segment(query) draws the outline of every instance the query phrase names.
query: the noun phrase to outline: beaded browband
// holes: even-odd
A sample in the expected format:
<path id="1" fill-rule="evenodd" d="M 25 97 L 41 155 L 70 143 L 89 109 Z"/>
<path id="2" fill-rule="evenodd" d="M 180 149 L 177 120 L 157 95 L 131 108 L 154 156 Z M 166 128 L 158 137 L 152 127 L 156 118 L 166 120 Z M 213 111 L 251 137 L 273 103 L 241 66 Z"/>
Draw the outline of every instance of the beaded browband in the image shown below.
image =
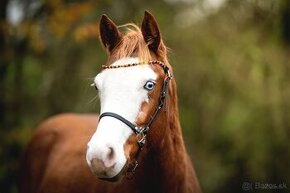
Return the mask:
<path id="1" fill-rule="evenodd" d="M 142 62 L 134 63 L 119 65 L 102 65 L 102 68 L 105 69 L 111 69 L 120 68 L 127 67 L 131 67 L 139 65 L 152 64 L 157 64 L 164 68 L 166 66 L 163 62 L 159 61 L 155 60 L 157 61 L 150 61 L 146 63 L 147 62 Z"/>

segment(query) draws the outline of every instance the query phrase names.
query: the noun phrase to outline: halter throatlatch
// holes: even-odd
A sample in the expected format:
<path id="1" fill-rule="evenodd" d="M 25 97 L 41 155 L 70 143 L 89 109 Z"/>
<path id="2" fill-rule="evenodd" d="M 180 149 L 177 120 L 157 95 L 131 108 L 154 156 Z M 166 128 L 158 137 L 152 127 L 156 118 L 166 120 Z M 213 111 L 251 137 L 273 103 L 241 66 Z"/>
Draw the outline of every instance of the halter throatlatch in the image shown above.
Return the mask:
<path id="1" fill-rule="evenodd" d="M 111 112 L 105 112 L 100 115 L 99 120 L 105 116 L 109 116 L 117 119 L 125 124 L 136 134 L 137 138 L 137 143 L 139 147 L 139 149 L 135 156 L 134 160 L 127 166 L 127 170 L 126 177 L 130 179 L 132 178 L 138 165 L 138 161 L 137 160 L 140 153 L 142 149 L 146 142 L 146 137 L 149 130 L 156 117 L 164 105 L 168 90 L 169 83 L 172 78 L 173 78 L 172 74 L 169 69 L 163 62 L 159 61 L 149 61 L 147 64 L 156 64 L 160 65 L 163 69 L 166 75 L 166 77 L 163 83 L 160 96 L 159 95 L 159 100 L 158 105 L 155 110 L 149 121 L 145 125 L 141 127 L 137 127 L 137 125 L 129 121 L 123 117 L 115 113 Z M 104 69 L 112 69 L 125 67 L 129 67 L 146 64 L 142 62 L 143 63 L 134 63 L 122 65 L 116 65 L 114 66 L 102 65 L 103 70 Z"/>

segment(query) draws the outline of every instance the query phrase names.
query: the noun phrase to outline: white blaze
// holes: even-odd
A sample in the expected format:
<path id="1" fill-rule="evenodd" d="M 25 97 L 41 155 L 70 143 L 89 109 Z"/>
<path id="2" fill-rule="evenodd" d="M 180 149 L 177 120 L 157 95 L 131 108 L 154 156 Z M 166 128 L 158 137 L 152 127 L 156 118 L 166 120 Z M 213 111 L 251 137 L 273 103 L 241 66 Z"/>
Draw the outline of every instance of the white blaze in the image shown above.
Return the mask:
<path id="1" fill-rule="evenodd" d="M 95 83 L 99 91 L 101 106 L 100 114 L 106 112 L 112 112 L 122 116 L 133 123 L 135 123 L 137 117 L 140 111 L 141 106 L 143 102 L 148 101 L 148 91 L 143 88 L 143 87 L 148 80 L 156 80 L 157 76 L 149 65 L 137 65 L 139 66 L 110 69 L 104 70 L 95 77 Z M 112 117 L 106 117 L 101 118 L 96 131 L 89 142 L 86 159 L 90 167 L 92 167 L 91 160 L 95 158 L 102 159 L 107 155 L 108 147 L 112 148 L 116 158 L 114 166 L 106 169 L 107 175 L 102 177 L 112 177 L 118 174 L 124 166 L 126 162 L 126 158 L 124 152 L 124 145 L 128 138 L 133 132 L 129 127 L 122 122 Z M 139 62 L 138 58 L 123 58 L 113 63 L 112 65 L 119 65 L 135 63 Z"/>

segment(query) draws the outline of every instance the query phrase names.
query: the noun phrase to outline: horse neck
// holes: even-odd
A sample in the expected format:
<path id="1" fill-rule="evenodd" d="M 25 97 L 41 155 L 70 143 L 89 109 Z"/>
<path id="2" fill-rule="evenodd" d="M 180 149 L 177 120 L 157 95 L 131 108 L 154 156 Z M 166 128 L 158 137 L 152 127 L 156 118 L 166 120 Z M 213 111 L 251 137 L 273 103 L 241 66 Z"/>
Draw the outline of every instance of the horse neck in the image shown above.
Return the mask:
<path id="1" fill-rule="evenodd" d="M 152 185 L 161 189 L 156 192 L 182 192 L 180 193 L 189 192 L 193 192 L 192 189 L 191 184 L 194 180 L 193 170 L 187 154 L 185 148 L 180 125 L 178 112 L 177 97 L 175 87 L 175 83 L 172 81 L 165 106 L 158 116 L 160 120 L 157 119 L 151 130 L 157 130 L 160 128 L 166 128 L 162 138 L 159 142 L 155 143 L 148 148 L 148 153 L 146 156 L 146 164 L 145 169 L 148 174 L 148 178 L 147 182 L 151 182 Z"/>

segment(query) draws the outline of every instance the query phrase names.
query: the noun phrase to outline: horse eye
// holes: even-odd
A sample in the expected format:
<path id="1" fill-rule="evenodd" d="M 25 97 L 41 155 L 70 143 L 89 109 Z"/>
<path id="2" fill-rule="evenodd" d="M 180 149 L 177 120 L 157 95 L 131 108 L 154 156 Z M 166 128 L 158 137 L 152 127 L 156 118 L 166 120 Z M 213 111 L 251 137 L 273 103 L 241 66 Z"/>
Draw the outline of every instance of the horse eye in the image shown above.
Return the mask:
<path id="1" fill-rule="evenodd" d="M 153 90 L 156 83 L 153 81 L 147 81 L 145 85 L 144 86 L 145 89 L 149 91 Z"/>

